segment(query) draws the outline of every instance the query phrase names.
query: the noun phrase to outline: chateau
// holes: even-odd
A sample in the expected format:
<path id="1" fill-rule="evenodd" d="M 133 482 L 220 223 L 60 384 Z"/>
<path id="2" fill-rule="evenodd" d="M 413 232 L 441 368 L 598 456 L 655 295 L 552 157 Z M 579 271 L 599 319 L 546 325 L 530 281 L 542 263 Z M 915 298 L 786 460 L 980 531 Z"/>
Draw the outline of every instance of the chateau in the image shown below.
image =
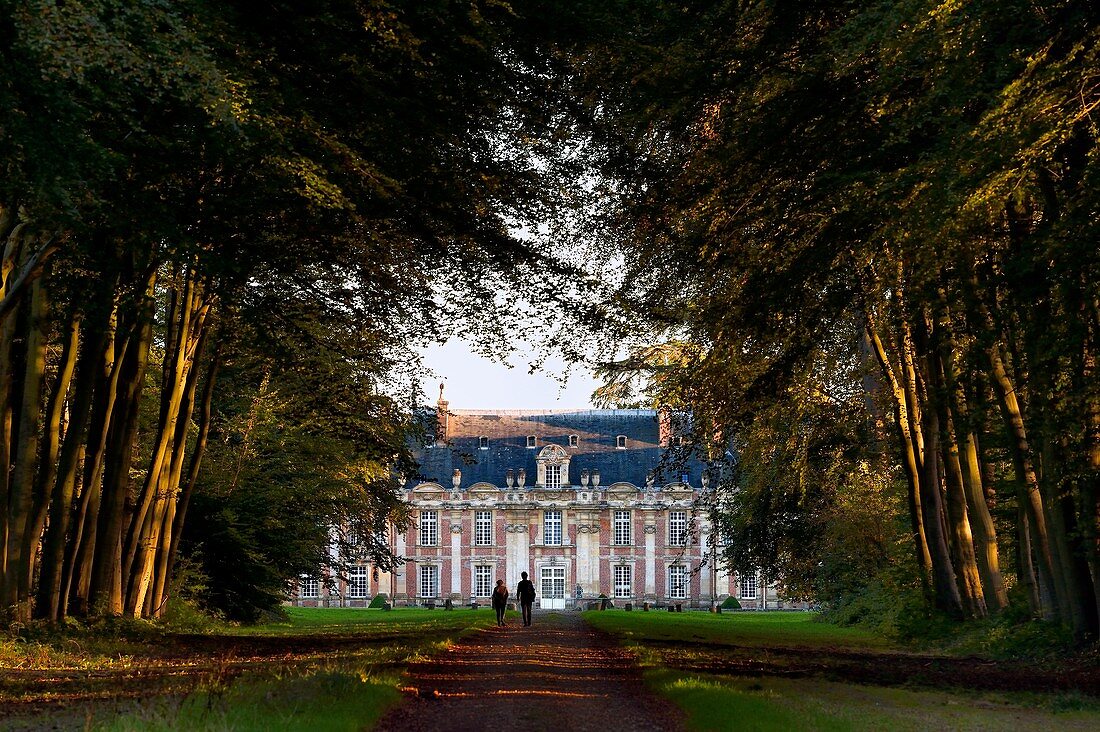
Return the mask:
<path id="1" fill-rule="evenodd" d="M 622 603 L 707 607 L 732 595 L 744 608 L 783 608 L 774 587 L 761 587 L 758 576 L 738 577 L 715 567 L 716 542 L 700 500 L 709 489 L 705 464 L 688 456 L 683 435 L 670 414 L 651 410 L 451 410 L 441 396 L 436 412 L 436 434 L 418 453 L 422 476 L 406 484 L 405 497 L 412 507 L 412 523 L 389 530 L 393 552 L 407 560 L 393 572 L 380 572 L 366 565 L 352 567 L 347 582 L 339 581 L 331 591 L 316 579 L 304 579 L 291 601 L 298 605 L 362 606 L 382 592 L 396 605 L 486 603 L 497 579 L 503 579 L 513 591 L 524 570 L 535 581 L 540 609 L 567 609 L 604 597 Z"/>

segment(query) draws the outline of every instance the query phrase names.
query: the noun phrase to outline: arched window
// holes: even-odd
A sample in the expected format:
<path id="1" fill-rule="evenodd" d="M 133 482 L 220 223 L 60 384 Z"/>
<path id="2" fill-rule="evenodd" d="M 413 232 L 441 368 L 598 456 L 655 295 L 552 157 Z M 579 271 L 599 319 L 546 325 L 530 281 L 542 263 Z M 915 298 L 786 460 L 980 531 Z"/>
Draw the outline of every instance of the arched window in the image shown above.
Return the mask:
<path id="1" fill-rule="evenodd" d="M 628 446 L 626 445 L 627 439 L 625 435 L 618 435 L 616 438 L 616 447 L 619 449 L 624 449 Z"/>
<path id="2" fill-rule="evenodd" d="M 569 447 L 574 448 L 579 447 L 579 436 L 574 434 L 569 436 Z"/>
<path id="3" fill-rule="evenodd" d="M 535 435 L 529 435 L 526 439 L 526 444 L 527 448 L 533 448 L 537 447 L 537 439 Z"/>

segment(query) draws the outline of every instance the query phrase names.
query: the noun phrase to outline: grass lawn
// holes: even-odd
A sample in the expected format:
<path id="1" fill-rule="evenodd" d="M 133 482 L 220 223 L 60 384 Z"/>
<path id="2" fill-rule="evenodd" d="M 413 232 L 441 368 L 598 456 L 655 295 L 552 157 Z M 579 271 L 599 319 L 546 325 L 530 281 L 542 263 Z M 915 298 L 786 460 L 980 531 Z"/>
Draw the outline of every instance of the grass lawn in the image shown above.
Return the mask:
<path id="1" fill-rule="evenodd" d="M 1043 705 L 1023 705 L 1006 696 L 991 695 L 967 696 L 943 692 L 887 688 L 810 679 L 750 678 L 719 675 L 691 675 L 665 669 L 648 670 L 646 680 L 653 689 L 671 700 L 685 712 L 689 730 L 790 730 L 851 731 L 998 730 L 1029 729 L 1090 731 L 1100 729 L 1100 710 L 1094 702 L 1060 696 Z"/>
<path id="2" fill-rule="evenodd" d="M 72 630 L 47 633 L 0 654 L 0 679 L 5 665 L 13 672 L 0 685 L 0 702 L 48 701 L 66 697 L 103 699 L 105 703 L 20 716 L 0 717 L 0 728 L 30 729 L 77 726 L 99 730 L 352 730 L 369 729 L 384 711 L 399 700 L 403 666 L 416 658 L 439 652 L 462 634 L 495 624 L 493 610 L 359 609 L 288 608 L 286 620 L 245 627 L 222 626 L 209 633 L 189 636 L 164 635 L 152 627 L 120 624 L 117 633 Z M 117 701 L 135 695 L 136 701 Z"/>
<path id="3" fill-rule="evenodd" d="M 690 730 L 996 730 L 1030 728 L 1100 730 L 1100 703 L 1095 699 L 1072 694 L 971 693 L 878 686 L 814 678 L 784 677 L 787 670 L 768 649 L 787 648 L 805 649 L 804 654 L 827 661 L 830 655 L 857 652 L 890 664 L 897 657 L 880 655 L 897 650 L 888 641 L 865 631 L 816 622 L 812 613 L 691 613 L 592 611 L 583 616 L 593 626 L 616 635 L 640 658 L 648 685 L 684 710 Z M 682 669 L 706 668 L 712 661 L 717 673 L 700 673 Z M 747 677 L 724 671 L 731 668 L 746 669 Z M 763 658 L 773 665 L 753 663 Z M 802 665 L 794 659 L 791 670 Z"/>
<path id="4" fill-rule="evenodd" d="M 389 611 L 378 609 L 350 608 L 340 609 L 287 607 L 286 611 L 287 619 L 249 626 L 231 627 L 219 632 L 224 635 L 246 637 L 315 634 L 342 635 L 354 635 L 358 637 L 391 637 L 395 635 L 413 634 L 418 636 L 439 633 L 448 634 L 473 628 L 491 627 L 495 621 L 493 611 L 489 608 L 472 611 L 467 608 L 448 611 L 440 609 L 400 608 Z"/>
<path id="5" fill-rule="evenodd" d="M 843 627 L 816 621 L 816 614 L 804 612 L 729 612 L 718 614 L 703 612 L 670 613 L 666 612 L 612 611 L 588 611 L 583 617 L 593 626 L 631 640 L 678 641 L 757 647 L 767 646 L 838 647 L 866 650 L 894 650 L 886 639 L 861 629 Z"/>

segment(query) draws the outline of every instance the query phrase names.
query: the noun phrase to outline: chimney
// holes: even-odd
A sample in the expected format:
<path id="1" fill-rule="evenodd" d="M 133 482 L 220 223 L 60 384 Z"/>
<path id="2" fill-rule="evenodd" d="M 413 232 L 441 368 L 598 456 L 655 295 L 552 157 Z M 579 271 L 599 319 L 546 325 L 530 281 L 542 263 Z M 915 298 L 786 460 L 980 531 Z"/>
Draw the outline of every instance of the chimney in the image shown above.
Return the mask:
<path id="1" fill-rule="evenodd" d="M 662 407 L 658 409 L 659 436 L 659 445 L 662 449 L 670 447 L 673 428 L 672 420 L 673 418 L 672 411 L 667 407 Z"/>
<path id="2" fill-rule="evenodd" d="M 443 398 L 444 384 L 440 384 L 440 395 L 437 403 L 436 418 L 436 439 L 440 442 L 447 442 L 449 438 L 449 412 L 448 407 L 449 403 Z"/>

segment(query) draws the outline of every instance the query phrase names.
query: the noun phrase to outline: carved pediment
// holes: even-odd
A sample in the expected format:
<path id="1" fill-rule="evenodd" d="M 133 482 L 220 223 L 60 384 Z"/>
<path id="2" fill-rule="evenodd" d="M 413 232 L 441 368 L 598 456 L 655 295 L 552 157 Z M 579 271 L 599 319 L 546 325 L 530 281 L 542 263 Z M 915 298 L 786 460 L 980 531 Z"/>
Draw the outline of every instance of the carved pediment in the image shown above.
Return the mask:
<path id="1" fill-rule="evenodd" d="M 411 490 L 417 498 L 429 499 L 427 498 L 441 497 L 446 491 L 443 486 L 438 483 L 432 482 L 425 482 L 418 485 Z M 439 494 L 438 497 L 434 494 Z"/>
<path id="2" fill-rule="evenodd" d="M 539 453 L 536 460 L 542 462 L 552 462 L 564 460 L 568 457 L 566 452 L 560 445 L 552 444 L 543 448 Z"/>
<path id="3" fill-rule="evenodd" d="M 477 482 L 468 489 L 469 494 L 480 494 L 484 496 L 486 494 L 497 494 L 501 491 L 494 485 L 487 482 Z"/>
<path id="4" fill-rule="evenodd" d="M 628 482 L 623 481 L 614 483 L 607 488 L 607 493 L 612 494 L 628 495 L 640 492 L 640 488 Z"/>

